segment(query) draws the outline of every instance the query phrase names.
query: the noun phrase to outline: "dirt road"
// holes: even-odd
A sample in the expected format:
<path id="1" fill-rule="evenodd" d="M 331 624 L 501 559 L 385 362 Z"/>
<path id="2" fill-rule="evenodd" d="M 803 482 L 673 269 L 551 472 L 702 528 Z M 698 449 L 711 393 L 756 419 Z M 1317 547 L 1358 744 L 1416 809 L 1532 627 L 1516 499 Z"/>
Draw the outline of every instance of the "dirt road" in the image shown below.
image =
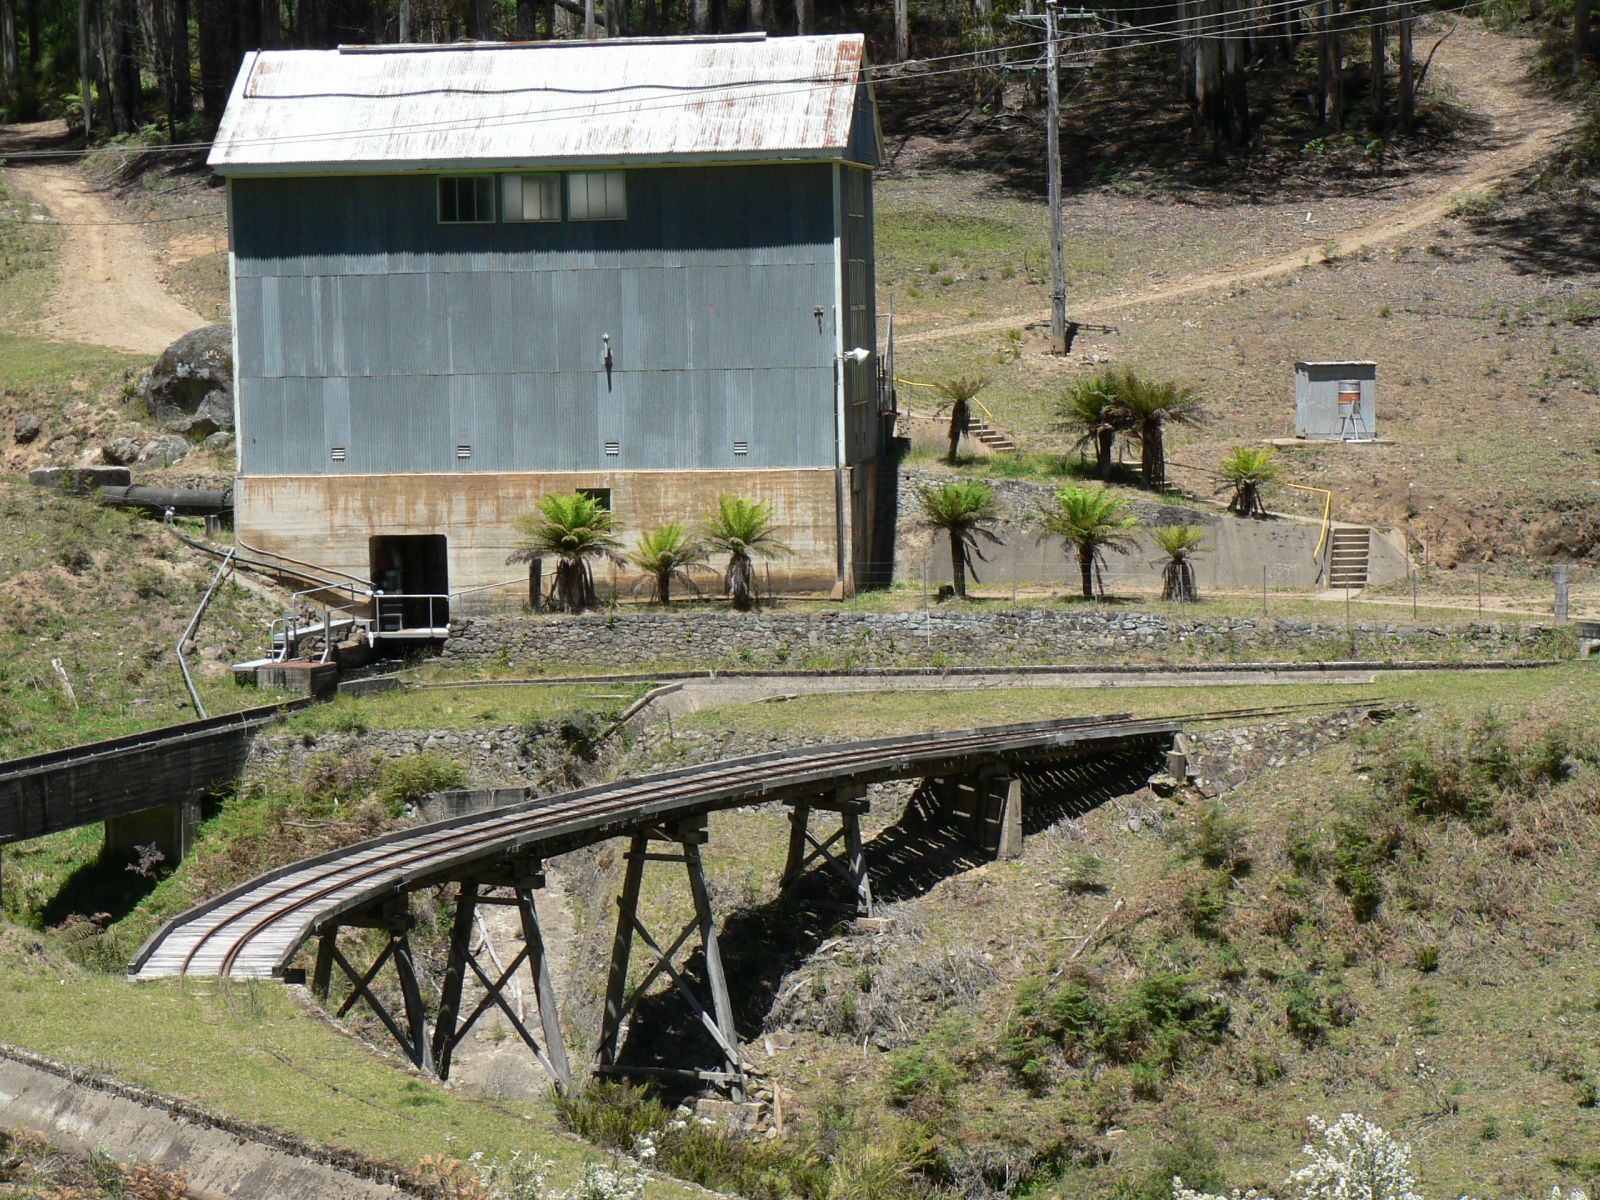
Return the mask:
<path id="1" fill-rule="evenodd" d="M 57 286 L 37 327 L 49 338 L 93 344 L 138 353 L 157 354 L 182 334 L 209 323 L 170 296 L 157 277 L 155 257 L 144 227 L 127 223 L 129 218 L 74 165 L 49 164 L 9 166 L 4 173 L 8 184 L 47 209 L 51 220 L 61 223 L 61 254 Z M 62 130 L 58 121 L 0 129 L 0 156 L 7 150 L 49 144 Z"/>
<path id="2" fill-rule="evenodd" d="M 1478 150 L 1453 168 L 1408 182 L 1403 199 L 1384 215 L 1330 233 L 1322 228 L 1315 243 L 1254 263 L 1184 277 L 1148 290 L 1074 299 L 1070 315 L 1091 320 L 1141 305 L 1167 303 L 1208 291 L 1287 275 L 1311 265 L 1405 238 L 1447 216 L 1458 199 L 1470 193 L 1490 190 L 1549 155 L 1573 121 L 1570 112 L 1529 83 L 1523 41 L 1465 22 L 1441 47 L 1432 69 L 1448 86 L 1462 105 L 1488 119 L 1488 128 L 1478 140 Z M 1025 321 L 1049 322 L 1049 312 L 1013 314 L 902 334 L 896 340 L 904 346 L 1012 330 Z"/>

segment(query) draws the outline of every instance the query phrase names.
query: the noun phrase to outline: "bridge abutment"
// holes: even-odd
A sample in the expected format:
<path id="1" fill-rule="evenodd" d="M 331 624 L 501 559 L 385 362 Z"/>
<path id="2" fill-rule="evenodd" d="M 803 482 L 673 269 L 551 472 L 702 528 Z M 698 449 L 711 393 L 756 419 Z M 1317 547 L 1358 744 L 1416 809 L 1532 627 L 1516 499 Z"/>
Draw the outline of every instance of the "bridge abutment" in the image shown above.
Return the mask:
<path id="1" fill-rule="evenodd" d="M 104 827 L 105 854 L 116 859 L 138 859 L 147 848 L 153 847 L 167 864 L 175 866 L 187 855 L 195 839 L 201 819 L 201 802 L 198 796 L 191 796 L 174 803 L 107 818 Z"/>
<path id="2" fill-rule="evenodd" d="M 1023 851 L 1022 781 L 1011 773 L 982 773 L 929 780 L 945 819 L 962 831 L 974 848 L 993 859 L 1001 860 L 1019 857 Z"/>

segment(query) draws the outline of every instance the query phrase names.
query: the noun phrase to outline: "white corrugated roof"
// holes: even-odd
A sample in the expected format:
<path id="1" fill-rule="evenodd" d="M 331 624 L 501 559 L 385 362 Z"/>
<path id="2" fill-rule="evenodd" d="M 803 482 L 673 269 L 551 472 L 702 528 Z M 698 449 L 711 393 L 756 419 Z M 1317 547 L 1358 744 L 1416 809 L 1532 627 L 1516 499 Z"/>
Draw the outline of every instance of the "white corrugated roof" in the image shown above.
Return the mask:
<path id="1" fill-rule="evenodd" d="M 362 170 L 603 160 L 838 157 L 848 144 L 863 56 L 861 35 L 770 38 L 645 39 L 458 47 L 343 48 L 325 51 L 260 51 L 246 57 L 213 145 L 209 163 L 223 173 Z"/>

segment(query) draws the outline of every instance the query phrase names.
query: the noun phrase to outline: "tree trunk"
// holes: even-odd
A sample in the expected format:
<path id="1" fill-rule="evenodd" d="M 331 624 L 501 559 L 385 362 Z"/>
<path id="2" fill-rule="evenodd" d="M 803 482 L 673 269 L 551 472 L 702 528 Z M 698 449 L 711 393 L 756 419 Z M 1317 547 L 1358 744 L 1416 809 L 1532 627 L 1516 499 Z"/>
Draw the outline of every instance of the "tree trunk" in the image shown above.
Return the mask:
<path id="1" fill-rule="evenodd" d="M 1388 5 L 1384 4 L 1373 15 L 1373 23 L 1370 29 L 1371 91 L 1372 114 L 1376 122 L 1382 123 L 1388 112 L 1385 84 L 1386 48 L 1388 26 Z"/>
<path id="2" fill-rule="evenodd" d="M 167 16 L 169 23 L 170 55 L 170 71 L 172 79 L 172 116 L 175 121 L 188 120 L 194 113 L 194 104 L 189 36 L 190 0 L 168 0 Z"/>
<path id="3" fill-rule="evenodd" d="M 671 600 L 670 595 L 671 578 L 672 572 L 668 570 L 657 573 L 657 584 L 658 600 L 662 607 L 670 607 Z"/>
<path id="4" fill-rule="evenodd" d="M 966 556 L 960 533 L 956 530 L 952 529 L 948 531 L 952 564 L 952 575 L 955 594 L 959 599 L 965 599 L 967 595 L 966 582 Z"/>
<path id="5" fill-rule="evenodd" d="M 1143 484 L 1147 489 L 1157 489 L 1165 485 L 1164 459 L 1164 437 L 1161 421 L 1146 421 L 1140 430 L 1141 462 L 1141 476 Z"/>
<path id="6" fill-rule="evenodd" d="M 239 63 L 237 7 L 227 0 L 198 0 L 197 10 L 201 100 L 207 121 L 214 127 L 220 120 Z M 312 24 L 307 13 L 304 24 Z"/>
<path id="7" fill-rule="evenodd" d="M 593 40 L 596 35 L 595 10 L 595 0 L 584 0 L 584 38 Z"/>
<path id="8" fill-rule="evenodd" d="M 1115 427 L 1108 425 L 1101 425 L 1096 432 L 1096 467 L 1098 479 L 1109 480 L 1112 466 L 1115 434 Z"/>
<path id="9" fill-rule="evenodd" d="M 20 91 L 21 67 L 16 0 L 0 0 L 0 82 L 8 93 L 14 96 Z"/>
<path id="10" fill-rule="evenodd" d="M 1342 48 L 1337 27 L 1336 0 L 1322 0 L 1322 29 L 1319 41 L 1319 121 L 1325 128 L 1342 124 Z"/>
<path id="11" fill-rule="evenodd" d="M 27 63 L 31 73 L 37 67 L 39 60 L 39 45 L 41 38 L 41 25 L 40 0 L 25 0 L 25 20 L 28 44 Z"/>
<path id="12" fill-rule="evenodd" d="M 754 588 L 753 565 L 747 554 L 736 553 L 730 556 L 725 586 L 735 609 L 739 611 L 747 611 L 754 607 Z"/>
<path id="13" fill-rule="evenodd" d="M 1399 68 L 1398 87 L 1398 112 L 1400 128 L 1404 134 L 1411 134 L 1415 123 L 1413 54 L 1412 37 L 1413 20 L 1408 2 L 1403 2 L 1397 28 Z"/>
<path id="14" fill-rule="evenodd" d="M 272 49 L 280 48 L 284 45 L 282 27 L 280 0 L 259 0 L 259 48 Z M 380 21 L 377 15 L 381 10 L 374 6 L 375 18 Z M 382 40 L 381 34 L 377 40 Z"/>
<path id="15" fill-rule="evenodd" d="M 894 61 L 905 61 L 909 56 L 909 33 L 908 0 L 894 0 Z"/>
<path id="16" fill-rule="evenodd" d="M 1082 598 L 1093 600 L 1094 596 L 1094 569 L 1095 551 L 1093 546 L 1078 546 L 1078 555 L 1081 581 Z"/>
<path id="17" fill-rule="evenodd" d="M 950 465 L 957 465 L 960 439 L 966 433 L 969 422 L 969 407 L 967 401 L 961 400 L 953 404 L 948 434 L 949 447 L 947 461 Z"/>
<path id="18" fill-rule="evenodd" d="M 709 33 L 711 25 L 711 0 L 693 0 L 692 15 L 692 29 L 695 34 L 704 34 Z"/>
<path id="19" fill-rule="evenodd" d="M 136 14 L 132 0 L 111 0 L 109 19 L 108 74 L 111 87 L 112 127 L 117 133 L 130 133 L 138 127 L 140 90 L 139 66 L 136 50 Z"/>
<path id="20" fill-rule="evenodd" d="M 536 39 L 536 7 L 535 0 L 517 0 L 516 7 L 515 30 L 515 39 L 523 41 L 530 41 Z"/>
<path id="21" fill-rule="evenodd" d="M 469 35 L 472 39 L 483 41 L 492 40 L 492 7 L 489 0 L 472 0 L 469 11 Z"/>
<path id="22" fill-rule="evenodd" d="M 80 98 L 85 138 L 89 137 L 94 128 L 92 99 L 93 93 L 90 61 L 92 53 L 94 9 L 93 0 L 78 0 L 78 35 Z"/>
<path id="23" fill-rule="evenodd" d="M 1575 77 L 1581 73 L 1585 60 L 1591 52 L 1591 0 L 1575 0 L 1574 6 L 1573 33 L 1574 73 Z"/>
<path id="24" fill-rule="evenodd" d="M 801 35 L 808 35 L 814 32 L 815 26 L 815 0 L 796 0 L 795 6 L 796 12 L 797 33 Z"/>
<path id="25" fill-rule="evenodd" d="M 1251 134 L 1251 124 L 1246 69 L 1248 54 L 1247 43 L 1234 35 L 1224 41 L 1224 62 L 1227 102 L 1227 124 L 1230 142 L 1236 146 L 1248 144 Z"/>

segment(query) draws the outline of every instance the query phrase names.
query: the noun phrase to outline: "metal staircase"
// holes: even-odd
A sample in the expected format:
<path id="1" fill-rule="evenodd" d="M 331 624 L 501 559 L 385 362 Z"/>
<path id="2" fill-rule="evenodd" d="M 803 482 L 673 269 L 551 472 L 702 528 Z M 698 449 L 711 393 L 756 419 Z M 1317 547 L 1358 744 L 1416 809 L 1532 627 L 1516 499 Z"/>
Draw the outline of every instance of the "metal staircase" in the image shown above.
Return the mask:
<path id="1" fill-rule="evenodd" d="M 1329 565 L 1328 586 L 1334 589 L 1360 590 L 1367 586 L 1369 562 L 1371 530 L 1365 527 L 1339 527 L 1332 530 Z"/>

